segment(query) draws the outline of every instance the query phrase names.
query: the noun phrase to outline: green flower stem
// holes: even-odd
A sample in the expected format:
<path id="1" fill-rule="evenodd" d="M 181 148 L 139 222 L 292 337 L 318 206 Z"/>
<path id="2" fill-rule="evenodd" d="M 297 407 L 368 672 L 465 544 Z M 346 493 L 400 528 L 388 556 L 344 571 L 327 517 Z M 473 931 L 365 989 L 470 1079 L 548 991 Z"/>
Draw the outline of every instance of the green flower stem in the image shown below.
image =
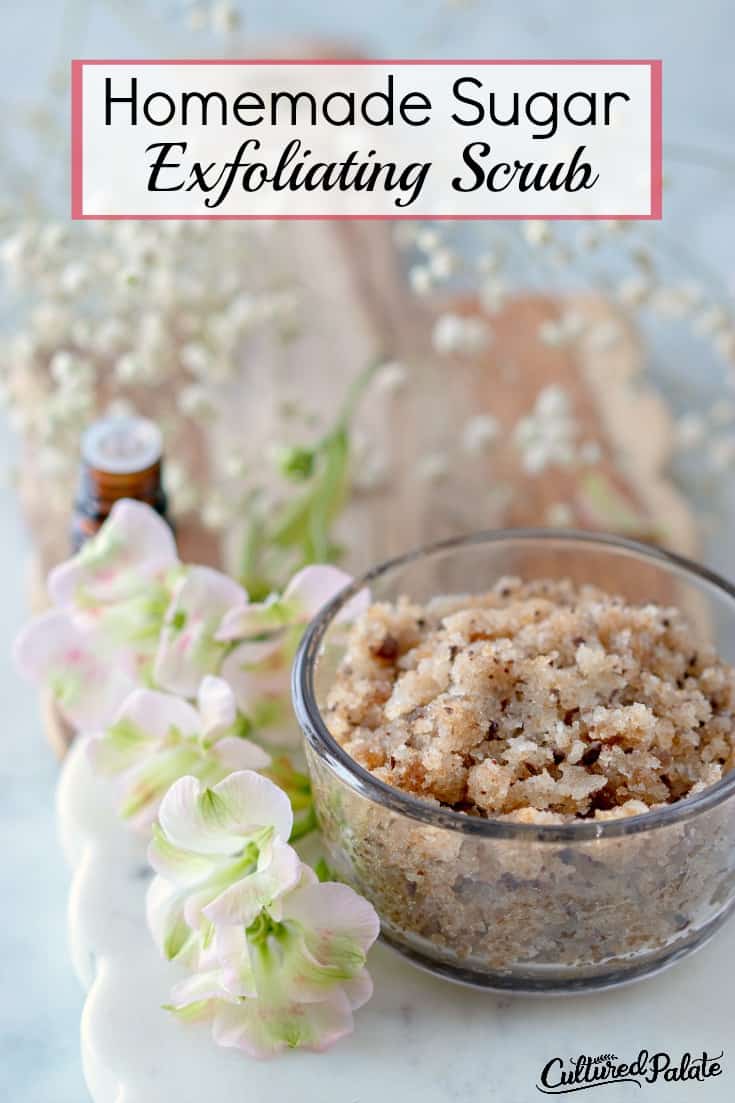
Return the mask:
<path id="1" fill-rule="evenodd" d="M 314 446 L 290 449 L 285 466 L 286 476 L 303 488 L 270 518 L 260 510 L 258 493 L 251 495 L 247 508 L 248 522 L 241 564 L 241 581 L 253 601 L 257 601 L 282 588 L 284 578 L 273 576 L 273 565 L 268 566 L 275 550 L 283 553 L 283 567 L 292 572 L 312 563 L 333 562 L 342 551 L 331 539 L 332 525 L 346 502 L 349 486 L 350 426 L 360 400 L 384 358 L 376 358 L 350 384 L 334 424 Z"/>

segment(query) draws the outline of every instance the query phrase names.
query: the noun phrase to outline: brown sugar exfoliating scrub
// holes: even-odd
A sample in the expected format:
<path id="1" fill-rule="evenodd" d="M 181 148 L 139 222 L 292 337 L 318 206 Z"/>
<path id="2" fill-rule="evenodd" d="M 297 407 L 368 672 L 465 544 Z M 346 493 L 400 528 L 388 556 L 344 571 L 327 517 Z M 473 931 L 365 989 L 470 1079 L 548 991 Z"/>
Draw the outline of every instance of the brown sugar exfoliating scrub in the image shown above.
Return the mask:
<path id="1" fill-rule="evenodd" d="M 576 586 L 568 582 L 503 578 L 485 594 L 439 596 L 420 606 L 406 599 L 373 605 L 355 624 L 326 703 L 325 718 L 331 734 L 358 763 L 392 787 L 469 815 L 542 825 L 633 816 L 676 802 L 716 783 L 734 764 L 735 671 L 709 646 L 695 648 L 685 616 L 676 608 L 630 604 L 591 585 Z"/>

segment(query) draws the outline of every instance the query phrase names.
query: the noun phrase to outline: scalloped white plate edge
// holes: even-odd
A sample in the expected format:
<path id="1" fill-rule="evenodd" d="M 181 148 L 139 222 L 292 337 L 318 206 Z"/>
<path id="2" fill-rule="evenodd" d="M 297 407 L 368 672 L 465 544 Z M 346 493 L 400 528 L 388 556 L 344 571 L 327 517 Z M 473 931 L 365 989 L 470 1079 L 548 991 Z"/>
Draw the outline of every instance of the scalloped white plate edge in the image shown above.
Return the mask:
<path id="1" fill-rule="evenodd" d="M 725 1051 L 723 1076 L 703 1083 L 657 1083 L 637 1092 L 631 1084 L 607 1085 L 606 1103 L 627 1103 L 634 1096 L 641 1103 L 730 1103 L 735 1085 L 735 1047 L 732 1043 L 735 1015 L 730 994 L 735 984 L 735 923 L 730 923 L 706 948 L 661 976 L 615 992 L 561 1000 L 496 997 L 438 981 L 417 971 L 381 945 L 374 949 L 369 960 L 375 983 L 375 998 L 356 1015 L 356 1032 L 326 1055 L 292 1052 L 273 1062 L 255 1062 L 238 1051 L 216 1048 L 205 1026 L 183 1026 L 160 1009 L 179 970 L 158 958 L 146 928 L 144 910 L 147 870 L 144 841 L 117 820 L 110 785 L 94 776 L 87 760 L 85 737 L 74 744 L 63 766 L 57 797 L 61 846 L 73 871 L 68 913 L 71 960 L 87 994 L 81 1022 L 81 1048 L 85 1076 L 94 1103 L 201 1103 L 202 1093 L 217 1103 L 365 1103 L 382 1098 L 411 1103 L 456 1103 L 457 1098 L 475 1098 L 486 1103 L 530 1103 L 541 1068 L 553 1055 L 616 1053 L 620 1060 L 634 1057 L 642 1046 L 673 1054 Z"/>

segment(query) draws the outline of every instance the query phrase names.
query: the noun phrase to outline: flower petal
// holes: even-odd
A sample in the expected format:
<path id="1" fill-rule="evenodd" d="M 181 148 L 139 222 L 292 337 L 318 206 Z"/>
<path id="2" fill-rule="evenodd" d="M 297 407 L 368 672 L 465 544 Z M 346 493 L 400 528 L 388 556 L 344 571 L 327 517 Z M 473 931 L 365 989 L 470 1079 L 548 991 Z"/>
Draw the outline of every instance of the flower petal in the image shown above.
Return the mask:
<path id="1" fill-rule="evenodd" d="M 173 692 L 192 697 L 196 694 L 203 676 L 215 672 L 224 654 L 225 646 L 215 639 L 215 633 L 225 612 L 233 605 L 241 603 L 245 592 L 239 585 L 222 573 L 204 566 L 195 566 L 188 569 L 177 584 L 166 615 L 154 667 L 154 677 L 160 686 Z"/>
<path id="2" fill-rule="evenodd" d="M 217 758 L 223 765 L 234 771 L 265 769 L 271 763 L 271 756 L 262 748 L 252 741 L 235 736 L 220 739 L 212 748 L 209 753 Z"/>
<path id="3" fill-rule="evenodd" d="M 273 632 L 288 625 L 291 621 L 290 610 L 276 594 L 272 594 L 266 601 L 257 603 L 241 602 L 226 612 L 216 633 L 216 639 L 223 641 L 243 640 L 268 632 Z"/>
<path id="4" fill-rule="evenodd" d="M 257 995 L 249 954 L 248 945 L 244 927 L 232 925 L 217 928 L 214 940 L 214 950 L 221 968 L 222 984 L 229 995 L 236 998 L 253 997 Z"/>
<path id="5" fill-rule="evenodd" d="M 250 925 L 262 909 L 270 906 L 272 902 L 287 892 L 298 883 L 302 864 L 296 852 L 285 843 L 276 840 L 261 849 L 257 870 L 234 883 L 203 909 L 205 917 L 216 925 Z"/>
<path id="6" fill-rule="evenodd" d="M 102 734 L 92 736 L 87 746 L 87 752 L 93 768 L 96 773 L 109 776 L 125 772 L 144 760 L 157 749 L 158 739 L 132 724 L 121 721 L 109 725 Z"/>
<path id="7" fill-rule="evenodd" d="M 150 886 L 146 898 L 146 915 L 148 926 L 159 952 L 169 960 L 177 959 L 192 964 L 195 957 L 195 940 L 189 927 L 185 920 L 183 907 L 184 897 L 161 877 L 155 877 Z"/>
<path id="8" fill-rule="evenodd" d="M 75 557 L 51 570 L 48 580 L 48 592 L 53 603 L 60 606 L 73 605 L 82 600 L 84 604 L 102 604 L 130 596 L 145 586 L 146 582 L 178 563 L 174 538 L 170 527 L 152 508 L 138 501 L 123 499 L 115 503 L 108 518 L 94 537 L 86 543 Z"/>
<path id="9" fill-rule="evenodd" d="M 196 972 L 179 982 L 172 988 L 170 997 L 172 1010 L 179 1012 L 187 1008 L 197 1007 L 222 998 L 221 973 L 216 969 L 203 972 Z M 214 1011 L 214 1007 L 201 1007 L 201 1013 L 197 1015 L 198 1019 L 205 1018 Z"/>
<path id="10" fill-rule="evenodd" d="M 157 647 L 165 613 L 169 602 L 169 594 L 166 586 L 154 580 L 148 580 L 138 593 L 104 605 L 99 605 L 85 612 L 74 611 L 75 619 L 80 622 L 86 620 L 95 631 L 100 642 L 112 652 L 127 649 L 149 665 Z"/>
<path id="11" fill-rule="evenodd" d="M 238 1047 L 257 1058 L 269 1058 L 288 1048 L 304 1048 L 322 1052 L 353 1030 L 352 1014 L 346 997 L 339 996 L 319 1004 L 273 1003 L 257 1000 L 245 1000 L 237 1004 L 221 1003 L 217 1007 L 213 1025 L 213 1036 L 216 1043 L 225 1047 Z"/>
<path id="12" fill-rule="evenodd" d="M 212 859 L 202 854 L 173 845 L 158 824 L 154 824 L 152 838 L 147 854 L 149 863 L 158 874 L 174 885 L 186 887 L 198 884 L 206 880 L 212 872 Z"/>
<path id="13" fill-rule="evenodd" d="M 162 750 L 148 757 L 124 777 L 125 786 L 119 814 L 138 830 L 147 831 L 156 819 L 160 802 L 170 787 L 177 779 L 197 772 L 204 762 L 196 746 L 188 743 Z"/>
<path id="14" fill-rule="evenodd" d="M 115 664 L 104 661 L 95 647 L 94 637 L 74 624 L 67 613 L 61 610 L 52 610 L 28 622 L 14 643 L 14 659 L 21 673 L 51 690 L 64 717 L 76 728 L 92 730 L 108 724 L 135 685 L 135 680 L 123 662 Z"/>
<path id="15" fill-rule="evenodd" d="M 378 937 L 380 928 L 378 916 L 371 904 L 348 886 L 337 882 L 325 882 L 297 888 L 284 899 L 282 905 L 282 918 L 295 920 L 308 932 L 314 932 L 315 942 L 310 942 L 310 948 L 320 961 L 330 961 L 350 942 L 362 952 L 366 953 Z"/>
<path id="16" fill-rule="evenodd" d="M 319 612 L 322 607 L 353 581 L 352 576 L 336 567 L 330 565 L 306 566 L 292 578 L 283 594 L 283 602 L 296 610 L 296 619 L 304 623 L 308 622 Z M 361 591 L 347 603 L 340 613 L 338 621 L 353 620 L 367 609 L 370 600 L 368 590 Z"/>
<path id="17" fill-rule="evenodd" d="M 128 696 L 116 716 L 115 723 L 125 722 L 157 740 L 163 740 L 172 735 L 189 736 L 197 736 L 200 729 L 200 719 L 195 709 L 188 703 L 175 695 L 147 689 L 137 689 Z"/>
<path id="18" fill-rule="evenodd" d="M 284 953 L 279 965 L 278 983 L 281 991 L 287 994 L 289 998 L 305 1003 L 321 1002 L 337 991 L 345 992 L 345 986 L 349 986 L 350 996 L 359 1000 L 366 996 L 364 979 L 356 986 L 352 986 L 353 980 L 365 973 L 365 957 L 352 943 L 350 951 L 329 962 L 319 962 L 310 951 L 304 935 L 292 929 L 284 940 Z"/>
<path id="19" fill-rule="evenodd" d="M 205 735 L 210 737 L 222 734 L 234 725 L 237 713 L 237 708 L 234 695 L 230 687 L 224 679 L 208 674 L 202 681 L 197 696 L 197 705 L 201 721 L 201 730 Z"/>
<path id="20" fill-rule="evenodd" d="M 236 647 L 223 661 L 220 672 L 221 676 L 232 689 L 241 712 L 251 717 L 259 699 L 265 697 L 288 696 L 291 662 L 287 661 L 280 639 L 275 641 L 245 642 Z"/>
<path id="21" fill-rule="evenodd" d="M 374 988 L 372 979 L 367 968 L 363 968 L 358 974 L 349 980 L 341 983 L 340 987 L 347 999 L 353 1011 L 361 1007 L 371 999 Z"/>
<path id="22" fill-rule="evenodd" d="M 237 835 L 249 835 L 260 827 L 272 827 L 277 838 L 286 841 L 290 834 L 293 821 L 291 806 L 287 795 L 271 781 L 251 771 L 242 771 L 231 774 L 214 788 L 228 822 L 237 825 Z"/>
<path id="23" fill-rule="evenodd" d="M 174 845 L 207 854 L 231 854 L 241 847 L 244 840 L 261 828 L 272 827 L 279 838 L 288 839 L 292 824 L 292 812 L 288 797 L 269 780 L 251 771 L 240 771 L 230 775 L 212 789 L 206 789 L 193 777 L 181 777 L 170 789 L 162 802 L 159 815 L 162 828 Z"/>

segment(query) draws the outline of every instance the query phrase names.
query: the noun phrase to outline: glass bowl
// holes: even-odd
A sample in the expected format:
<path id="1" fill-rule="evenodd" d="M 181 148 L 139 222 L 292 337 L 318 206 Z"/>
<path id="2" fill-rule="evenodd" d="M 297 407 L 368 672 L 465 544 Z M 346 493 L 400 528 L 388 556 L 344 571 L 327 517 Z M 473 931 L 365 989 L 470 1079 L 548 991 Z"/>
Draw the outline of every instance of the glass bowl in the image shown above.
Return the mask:
<path id="1" fill-rule="evenodd" d="M 654 973 L 703 945 L 735 907 L 735 771 L 698 795 L 643 815 L 605 822 L 586 821 L 550 826 L 476 818 L 426 802 L 383 783 L 355 762 L 330 735 L 320 711 L 345 645 L 344 605 L 367 587 L 374 601 L 393 601 L 403 594 L 422 602 L 438 594 L 484 592 L 505 574 L 532 578 L 569 578 L 577 583 L 593 583 L 636 603 L 677 604 L 690 619 L 693 649 L 698 639 L 715 643 L 723 659 L 735 664 L 735 588 L 703 567 L 657 549 L 615 537 L 546 530 L 506 530 L 469 536 L 421 549 L 373 569 L 330 602 L 306 630 L 293 670 L 295 711 L 304 733 L 316 808 L 329 861 L 338 876 L 370 900 L 380 915 L 383 939 L 416 964 L 450 979 L 491 989 L 533 993 L 563 993 L 618 985 Z"/>

